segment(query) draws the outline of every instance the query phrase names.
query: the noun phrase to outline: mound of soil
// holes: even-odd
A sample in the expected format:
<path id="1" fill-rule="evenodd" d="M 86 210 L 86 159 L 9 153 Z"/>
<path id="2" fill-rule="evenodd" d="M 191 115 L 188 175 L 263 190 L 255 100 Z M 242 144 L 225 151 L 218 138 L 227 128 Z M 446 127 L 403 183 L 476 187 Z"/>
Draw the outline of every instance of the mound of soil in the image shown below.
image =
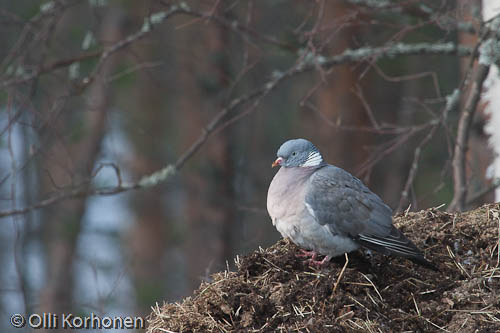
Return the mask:
<path id="1" fill-rule="evenodd" d="M 347 266 L 344 270 L 345 258 L 335 258 L 321 270 L 311 267 L 295 256 L 300 249 L 285 239 L 267 249 L 261 249 L 243 257 L 236 257 L 237 272 L 228 271 L 215 274 L 211 283 L 203 283 L 193 295 L 178 303 L 154 307 L 149 319 L 147 332 L 230 332 L 234 331 L 367 332 L 429 332 L 434 331 L 465 332 L 500 332 L 500 204 L 491 204 L 466 213 L 452 214 L 433 209 L 395 216 L 395 224 L 424 251 L 427 258 L 439 267 L 439 272 L 430 270 L 403 259 L 388 257 L 374 253 L 370 256 L 360 251 L 349 254 Z"/>

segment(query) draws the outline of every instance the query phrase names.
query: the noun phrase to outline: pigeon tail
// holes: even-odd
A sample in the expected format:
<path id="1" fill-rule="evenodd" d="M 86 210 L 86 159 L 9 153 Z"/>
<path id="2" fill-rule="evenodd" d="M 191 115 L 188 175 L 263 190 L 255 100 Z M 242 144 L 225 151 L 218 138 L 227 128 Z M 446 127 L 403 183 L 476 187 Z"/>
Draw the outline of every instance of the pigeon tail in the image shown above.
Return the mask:
<path id="1" fill-rule="evenodd" d="M 393 226 L 388 236 L 383 237 L 372 235 L 359 234 L 358 236 L 354 238 L 360 245 L 366 248 L 388 255 L 403 257 L 432 270 L 438 271 L 437 267 L 426 259 L 421 251 L 403 234 Z"/>

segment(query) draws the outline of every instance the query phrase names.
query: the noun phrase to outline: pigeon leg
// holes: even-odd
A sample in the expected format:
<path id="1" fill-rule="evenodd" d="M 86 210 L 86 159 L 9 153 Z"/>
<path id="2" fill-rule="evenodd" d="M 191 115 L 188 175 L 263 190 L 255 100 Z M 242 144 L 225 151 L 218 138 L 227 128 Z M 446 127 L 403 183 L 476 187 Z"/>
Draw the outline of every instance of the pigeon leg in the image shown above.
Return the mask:
<path id="1" fill-rule="evenodd" d="M 312 258 L 310 259 L 315 260 L 317 256 L 317 253 L 314 251 L 308 251 L 301 249 L 300 250 L 301 253 L 296 254 L 296 257 L 303 258 Z"/>
<path id="2" fill-rule="evenodd" d="M 330 256 L 325 256 L 323 260 L 315 260 L 315 258 L 308 259 L 307 262 L 311 265 L 318 267 L 322 267 L 323 266 L 329 262 L 331 258 Z"/>
<path id="3" fill-rule="evenodd" d="M 316 260 L 318 253 L 314 251 L 308 251 L 303 249 L 299 249 L 301 253 L 296 254 L 296 257 L 303 258 L 309 258 L 304 262 L 306 262 L 311 265 L 318 267 L 324 266 L 327 262 L 328 263 L 331 258 L 330 256 L 326 256 L 321 260 Z"/>

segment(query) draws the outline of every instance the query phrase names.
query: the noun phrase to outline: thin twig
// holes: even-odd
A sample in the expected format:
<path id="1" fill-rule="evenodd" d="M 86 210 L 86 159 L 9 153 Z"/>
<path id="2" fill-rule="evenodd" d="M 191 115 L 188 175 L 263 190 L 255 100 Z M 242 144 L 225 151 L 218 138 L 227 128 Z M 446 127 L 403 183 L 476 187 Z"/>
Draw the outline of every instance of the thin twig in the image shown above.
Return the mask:
<path id="1" fill-rule="evenodd" d="M 477 200 L 481 199 L 484 196 L 500 187 L 500 178 L 495 178 L 490 185 L 469 196 L 469 198 L 467 198 L 466 205 L 468 205 L 472 204 Z"/>
<path id="2" fill-rule="evenodd" d="M 418 168 L 421 151 L 428 143 L 433 137 L 442 124 L 444 125 L 446 120 L 449 113 L 457 108 L 459 103 L 460 97 L 460 92 L 457 88 L 451 95 L 447 97 L 447 101 L 446 105 L 441 114 L 439 121 L 434 124 L 431 129 L 426 136 L 420 143 L 414 151 L 414 156 L 411 168 L 410 169 L 405 186 L 401 194 L 401 198 L 398 206 L 395 212 L 400 212 L 405 204 L 408 200 L 410 189 L 416 176 Z"/>
<path id="3" fill-rule="evenodd" d="M 334 294 L 340 282 L 346 268 L 349 262 L 348 255 L 349 254 L 345 253 L 345 260 L 346 260 L 344 265 L 338 277 L 333 289 L 332 294 Z"/>
<path id="4" fill-rule="evenodd" d="M 301 57 L 302 61 L 297 62 L 288 71 L 281 73 L 276 73 L 267 81 L 254 91 L 234 99 L 218 112 L 202 131 L 198 138 L 175 162 L 150 175 L 145 175 L 139 182 L 131 183 L 124 182 L 113 187 L 106 187 L 90 188 L 86 186 L 77 186 L 69 190 L 64 190 L 48 198 L 26 207 L 0 211 L 0 217 L 23 214 L 36 209 L 48 206 L 67 199 L 84 196 L 103 195 L 110 195 L 157 185 L 164 182 L 182 168 L 186 161 L 194 155 L 207 140 L 211 136 L 235 121 L 254 111 L 259 101 L 284 81 L 304 72 L 317 70 L 318 66 L 324 69 L 329 69 L 337 65 L 360 62 L 366 59 L 423 54 L 456 54 L 460 56 L 471 55 L 472 49 L 451 43 L 431 44 L 427 43 L 413 44 L 404 44 L 400 43 L 382 47 L 366 47 L 355 50 L 346 50 L 340 54 L 329 58 L 314 55 Z M 146 24 L 138 31 L 117 42 L 102 52 L 96 66 L 88 77 L 81 80 L 80 91 L 90 85 L 103 65 L 111 55 L 139 40 L 149 33 L 152 26 L 163 22 L 174 14 L 181 13 L 197 16 L 197 14 L 185 8 L 173 6 L 158 20 L 153 21 L 151 17 L 147 19 Z M 28 77 L 24 77 L 19 81 L 3 81 L 0 85 L 4 87 L 10 84 L 29 81 L 36 78 L 42 73 L 41 69 Z M 71 64 L 79 58 L 75 57 L 68 60 L 54 63 L 47 70 Z M 251 107 L 247 110 L 236 113 L 236 109 L 252 101 Z M 87 54 L 82 57 L 90 57 L 94 54 Z"/>

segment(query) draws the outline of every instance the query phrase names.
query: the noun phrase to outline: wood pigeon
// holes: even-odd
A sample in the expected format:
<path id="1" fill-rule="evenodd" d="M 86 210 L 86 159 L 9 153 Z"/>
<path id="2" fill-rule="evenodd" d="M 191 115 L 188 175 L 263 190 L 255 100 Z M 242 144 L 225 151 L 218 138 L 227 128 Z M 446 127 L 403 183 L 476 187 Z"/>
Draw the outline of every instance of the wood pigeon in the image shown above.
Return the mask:
<path id="1" fill-rule="evenodd" d="M 334 257 L 356 250 L 361 246 L 384 254 L 404 257 L 431 269 L 437 269 L 434 265 L 425 259 L 421 251 L 392 224 L 392 210 L 376 194 L 371 191 L 358 179 L 343 169 L 326 163 L 318 149 L 306 139 L 293 139 L 285 142 L 278 150 L 277 157 L 272 166 L 281 166 L 270 184 L 267 199 L 267 208 L 273 224 L 283 237 L 289 237 L 295 244 L 312 251 L 302 251 L 304 257 L 311 257 L 308 262 L 320 266 Z M 326 256 L 322 261 L 316 260 L 318 253 Z"/>

